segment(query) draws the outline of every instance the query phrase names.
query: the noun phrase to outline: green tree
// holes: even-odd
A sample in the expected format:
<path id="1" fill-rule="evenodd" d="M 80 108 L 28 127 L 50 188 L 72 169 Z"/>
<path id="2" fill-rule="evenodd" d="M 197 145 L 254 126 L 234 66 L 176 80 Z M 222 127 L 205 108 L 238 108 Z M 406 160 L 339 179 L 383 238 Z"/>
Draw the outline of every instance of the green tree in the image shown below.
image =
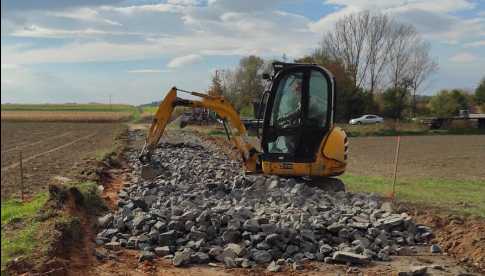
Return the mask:
<path id="1" fill-rule="evenodd" d="M 476 88 L 475 93 L 475 102 L 480 105 L 481 105 L 485 104 L 485 76 L 480 82 L 479 86 Z"/>
<path id="2" fill-rule="evenodd" d="M 468 109 L 469 105 L 469 98 L 466 92 L 462 90 L 457 89 L 453 89 L 451 92 L 451 96 L 455 103 L 456 101 L 457 105 L 457 109 L 455 113 L 459 113 L 459 110 L 464 109 Z"/>
<path id="3" fill-rule="evenodd" d="M 252 102 L 259 99 L 264 91 L 263 81 L 262 76 L 262 69 L 264 64 L 264 60 L 259 57 L 255 56 L 249 56 L 247 57 L 243 57 L 240 61 L 239 67 L 236 71 L 235 76 L 236 80 L 239 85 L 241 102 L 242 106 L 252 105 Z"/>
<path id="4" fill-rule="evenodd" d="M 402 118 L 404 111 L 408 106 L 409 99 L 409 92 L 406 88 L 400 87 L 395 88 L 390 88 L 385 91 L 382 96 L 384 108 L 384 115 L 396 119 Z"/>
<path id="5" fill-rule="evenodd" d="M 223 93 L 223 88 L 222 81 L 220 76 L 219 71 L 216 71 L 212 79 L 212 82 L 210 87 L 209 88 L 208 94 L 212 96 L 221 96 Z"/>
<path id="6" fill-rule="evenodd" d="M 253 102 L 259 100 L 264 90 L 264 83 L 262 77 L 264 66 L 264 61 L 261 57 L 251 56 L 241 58 L 238 66 L 232 70 L 221 70 L 221 73 L 219 77 L 221 81 L 222 93 L 231 103 L 238 112 L 245 108 L 251 107 Z"/>
<path id="7" fill-rule="evenodd" d="M 469 101 L 466 93 L 461 90 L 455 89 L 451 91 L 445 90 L 441 91 L 437 94 L 431 98 L 429 105 L 432 113 L 437 116 L 444 117 L 457 115 L 461 109 L 467 109 Z"/>

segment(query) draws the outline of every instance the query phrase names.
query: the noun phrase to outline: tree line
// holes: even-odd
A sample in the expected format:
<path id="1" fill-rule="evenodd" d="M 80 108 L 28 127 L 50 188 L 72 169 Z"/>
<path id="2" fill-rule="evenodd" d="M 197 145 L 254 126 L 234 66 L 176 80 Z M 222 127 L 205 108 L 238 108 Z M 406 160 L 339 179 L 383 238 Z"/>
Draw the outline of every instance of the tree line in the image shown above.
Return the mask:
<path id="1" fill-rule="evenodd" d="M 337 121 L 345 121 L 353 117 L 367 113 L 374 113 L 397 119 L 426 115 L 454 115 L 461 109 L 466 109 L 472 104 L 485 105 L 484 78 L 474 94 L 458 89 L 450 91 L 442 91 L 431 97 L 419 96 L 431 75 L 438 70 L 438 64 L 430 53 L 430 45 L 426 42 L 412 25 L 401 23 L 383 14 L 374 14 L 366 11 L 348 15 L 337 21 L 333 29 L 324 34 L 320 44 L 312 54 L 295 59 L 294 62 L 303 63 L 314 63 L 322 66 L 331 71 L 336 79 L 337 87 Z M 252 55 L 241 59 L 239 64 L 235 69 L 215 71 L 208 94 L 223 95 L 228 98 L 238 111 L 245 109 L 261 96 L 265 88 L 261 73 L 270 71 L 273 60 L 268 60 Z M 288 61 L 284 54 L 280 61 Z"/>

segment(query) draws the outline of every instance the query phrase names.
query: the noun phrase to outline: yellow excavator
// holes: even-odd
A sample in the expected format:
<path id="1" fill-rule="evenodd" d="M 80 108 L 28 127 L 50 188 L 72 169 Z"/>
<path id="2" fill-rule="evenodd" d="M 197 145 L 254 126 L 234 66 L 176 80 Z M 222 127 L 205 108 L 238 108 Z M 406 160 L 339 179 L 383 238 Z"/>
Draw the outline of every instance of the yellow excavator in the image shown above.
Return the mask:
<path id="1" fill-rule="evenodd" d="M 275 62 L 273 66 L 273 75 L 263 74 L 263 78 L 268 81 L 268 88 L 261 97 L 259 108 L 263 119 L 259 122 L 258 137 L 261 129 L 260 139 L 262 152 L 258 150 L 248 142 L 247 130 L 237 111 L 233 107 L 228 100 L 221 96 L 211 96 L 203 93 L 187 91 L 172 87 L 160 104 L 147 135 L 145 143 L 139 158 L 145 164 L 142 169 L 150 169 L 151 156 L 157 146 L 175 107 L 180 106 L 195 108 L 204 108 L 215 112 L 221 120 L 228 136 L 240 153 L 246 173 L 261 173 L 267 175 L 276 175 L 290 177 L 306 177 L 312 179 L 321 179 L 339 175 L 345 172 L 347 162 L 348 140 L 345 132 L 334 124 L 336 100 L 336 88 L 335 79 L 329 71 L 324 68 L 314 64 L 306 64 Z M 200 99 L 198 100 L 185 99 L 178 97 L 178 92 L 187 93 Z"/>

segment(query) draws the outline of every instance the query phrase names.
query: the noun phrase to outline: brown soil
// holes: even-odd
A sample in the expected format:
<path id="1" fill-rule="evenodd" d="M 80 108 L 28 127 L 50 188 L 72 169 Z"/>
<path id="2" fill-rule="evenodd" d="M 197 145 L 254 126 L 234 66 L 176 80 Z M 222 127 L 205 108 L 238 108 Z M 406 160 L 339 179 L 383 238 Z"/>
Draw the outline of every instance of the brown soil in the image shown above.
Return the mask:
<path id="1" fill-rule="evenodd" d="M 421 206 L 406 204 L 401 204 L 398 210 L 407 212 L 413 216 L 417 222 L 430 226 L 434 229 L 435 237 L 434 242 L 438 243 L 447 254 L 454 257 L 461 263 L 465 263 L 474 266 L 483 273 L 485 273 L 485 220 L 482 218 L 464 217 L 448 214 L 440 210 L 427 208 Z"/>
<path id="2" fill-rule="evenodd" d="M 485 171 L 483 167 L 485 160 L 485 135 L 438 135 L 436 136 L 401 136 L 401 143 L 399 161 L 399 177 L 410 179 L 427 179 L 431 178 L 459 180 L 472 180 L 485 182 Z M 349 158 L 348 173 L 356 175 L 366 175 L 388 177 L 392 177 L 396 143 L 396 137 L 358 137 L 349 139 Z"/>
<path id="3" fill-rule="evenodd" d="M 72 123 L 23 123 L 1 122 L 1 146 L 2 150 L 1 159 L 1 193 L 2 199 L 20 193 L 20 180 L 19 151 L 22 152 L 24 180 L 24 189 L 27 195 L 46 190 L 53 177 L 58 176 L 77 178 L 83 171 L 83 162 L 88 158 L 94 158 L 99 151 L 112 148 L 113 136 L 120 124 Z"/>

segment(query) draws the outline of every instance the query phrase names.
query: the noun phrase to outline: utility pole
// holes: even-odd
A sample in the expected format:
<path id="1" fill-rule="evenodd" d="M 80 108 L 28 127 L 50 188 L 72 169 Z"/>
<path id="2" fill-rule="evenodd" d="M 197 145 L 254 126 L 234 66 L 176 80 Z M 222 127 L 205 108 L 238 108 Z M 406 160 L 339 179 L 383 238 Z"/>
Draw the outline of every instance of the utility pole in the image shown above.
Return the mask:
<path id="1" fill-rule="evenodd" d="M 109 94 L 109 103 L 110 111 L 112 111 L 112 105 L 111 100 L 112 96 L 113 95 Z"/>

